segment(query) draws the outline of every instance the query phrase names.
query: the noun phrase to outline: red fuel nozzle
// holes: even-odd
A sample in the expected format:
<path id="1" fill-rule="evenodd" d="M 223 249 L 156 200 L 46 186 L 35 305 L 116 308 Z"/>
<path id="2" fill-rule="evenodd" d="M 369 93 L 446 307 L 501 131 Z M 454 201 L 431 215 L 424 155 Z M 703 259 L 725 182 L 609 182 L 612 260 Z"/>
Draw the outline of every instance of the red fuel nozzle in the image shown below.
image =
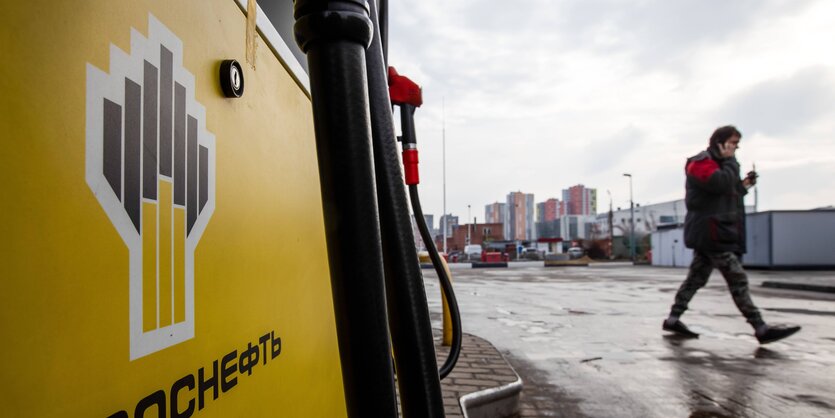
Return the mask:
<path id="1" fill-rule="evenodd" d="M 420 87 L 415 83 L 406 77 L 398 75 L 393 67 L 388 68 L 390 98 L 393 105 L 400 106 L 402 136 L 400 138 L 403 149 L 402 155 L 405 181 L 406 185 L 414 185 L 419 184 L 418 155 L 413 113 L 422 103 L 422 96 Z"/>
<path id="2" fill-rule="evenodd" d="M 422 104 L 422 95 L 420 87 L 407 77 L 399 75 L 394 67 L 388 67 L 388 79 L 391 102 L 395 105 L 408 104 L 419 108 Z"/>
<path id="3" fill-rule="evenodd" d="M 418 155 L 418 149 L 404 149 L 402 153 L 405 181 L 406 185 L 414 185 L 419 184 Z"/>

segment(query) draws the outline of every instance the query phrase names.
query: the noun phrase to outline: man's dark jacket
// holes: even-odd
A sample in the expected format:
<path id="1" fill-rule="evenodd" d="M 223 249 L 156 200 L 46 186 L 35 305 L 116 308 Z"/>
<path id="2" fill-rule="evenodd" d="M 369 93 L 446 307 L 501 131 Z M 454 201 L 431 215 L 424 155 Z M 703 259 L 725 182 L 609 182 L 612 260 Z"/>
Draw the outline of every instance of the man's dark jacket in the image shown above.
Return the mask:
<path id="1" fill-rule="evenodd" d="M 740 254 L 746 252 L 745 231 L 745 217 L 743 197 L 747 192 L 740 179 L 738 161 L 734 158 L 720 158 L 714 150 L 709 149 L 689 158 L 685 166 L 686 178 L 686 194 L 685 201 L 687 209 L 684 232 L 685 243 L 687 247 L 704 253 L 729 252 Z"/>

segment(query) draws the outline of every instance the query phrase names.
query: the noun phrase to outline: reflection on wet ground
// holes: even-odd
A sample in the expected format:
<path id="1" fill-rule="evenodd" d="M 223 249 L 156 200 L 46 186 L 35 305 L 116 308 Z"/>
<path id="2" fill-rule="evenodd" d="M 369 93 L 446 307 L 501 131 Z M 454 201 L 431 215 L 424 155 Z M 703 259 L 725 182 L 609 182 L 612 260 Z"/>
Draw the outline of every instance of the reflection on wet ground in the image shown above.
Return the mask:
<path id="1" fill-rule="evenodd" d="M 672 294 L 683 279 L 686 270 L 623 266 L 558 269 L 522 267 L 484 271 L 456 268 L 452 270 L 466 331 L 488 339 L 505 354 L 527 382 L 524 396 L 563 417 L 835 417 L 835 369 L 833 301 L 800 299 L 794 294 L 758 290 L 758 272 L 752 272 L 753 297 L 768 322 L 803 324 L 804 330 L 790 339 L 767 346 L 758 345 L 748 325 L 736 309 L 719 274 L 697 294 L 683 320 L 701 335 L 700 339 L 684 340 L 665 335 L 660 328 L 672 302 Z M 440 307 L 437 282 L 431 271 L 425 270 L 430 308 L 438 328 Z M 768 280 L 774 280 L 781 273 L 769 271 Z"/>
<path id="2" fill-rule="evenodd" d="M 787 313 L 792 313 L 808 315 L 831 316 L 835 316 L 835 311 L 825 311 L 805 309 L 787 308 L 765 308 L 766 311 L 780 312 Z"/>

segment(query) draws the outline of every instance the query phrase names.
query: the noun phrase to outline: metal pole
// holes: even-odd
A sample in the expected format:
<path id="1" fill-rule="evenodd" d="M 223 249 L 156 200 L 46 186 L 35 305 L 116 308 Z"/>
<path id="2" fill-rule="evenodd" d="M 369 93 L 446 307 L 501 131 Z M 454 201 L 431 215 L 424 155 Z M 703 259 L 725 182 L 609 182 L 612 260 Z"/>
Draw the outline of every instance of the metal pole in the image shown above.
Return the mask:
<path id="1" fill-rule="evenodd" d="M 447 216 L 446 201 L 446 176 L 445 153 L 445 100 L 442 96 L 442 173 L 443 195 L 444 231 L 443 229 L 443 253 L 447 255 L 447 232 L 449 220 Z"/>
<path id="2" fill-rule="evenodd" d="M 318 0 L 296 0 L 294 15 L 296 21 L 294 29 L 297 42 L 307 56 L 309 71 L 316 143 L 333 300 L 347 412 L 350 417 L 398 417 L 387 317 L 380 229 L 372 149 L 365 51 L 373 36 L 368 4 L 363 0 L 322 1 Z"/>
<path id="3" fill-rule="evenodd" d="M 608 255 L 609 259 L 613 259 L 613 217 L 612 198 L 611 194 L 609 190 L 606 191 L 609 196 L 610 202 L 608 216 L 609 243 L 608 248 Z"/>
<path id="4" fill-rule="evenodd" d="M 630 187 L 630 198 L 631 234 L 631 240 L 630 238 L 631 246 L 631 259 L 634 264 L 636 257 L 635 227 L 634 208 L 633 190 L 632 177 L 631 174 L 629 179 Z"/>
<path id="5" fill-rule="evenodd" d="M 630 208 L 631 224 L 630 243 L 630 247 L 631 259 L 634 264 L 636 258 L 635 237 L 634 204 L 633 197 L 632 174 L 626 173 L 623 175 L 629 178 L 630 194 Z"/>
<path id="6" fill-rule="evenodd" d="M 758 189 L 756 185 L 754 185 L 754 212 L 755 214 L 758 210 Z M 752 166 L 752 171 L 756 172 L 756 166 L 754 162 Z M 744 212 L 744 208 L 743 206 L 743 210 Z"/>
<path id="7" fill-rule="evenodd" d="M 468 218 L 467 216 L 468 222 L 467 242 L 467 246 L 471 244 L 471 231 L 472 225 L 470 222 L 471 213 L 470 208 L 471 210 L 471 205 L 468 204 Z"/>

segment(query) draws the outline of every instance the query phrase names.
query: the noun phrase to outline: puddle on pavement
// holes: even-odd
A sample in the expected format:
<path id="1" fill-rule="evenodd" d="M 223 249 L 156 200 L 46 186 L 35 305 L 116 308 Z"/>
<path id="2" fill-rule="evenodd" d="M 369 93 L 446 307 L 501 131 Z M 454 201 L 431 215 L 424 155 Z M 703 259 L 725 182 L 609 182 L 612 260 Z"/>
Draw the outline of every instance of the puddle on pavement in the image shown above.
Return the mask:
<path id="1" fill-rule="evenodd" d="M 789 357 L 777 351 L 762 347 L 760 347 L 755 350 L 754 354 L 754 358 L 759 359 L 784 360 L 790 359 Z"/>
<path id="2" fill-rule="evenodd" d="M 565 309 L 569 314 L 576 315 L 590 315 L 591 313 L 586 311 L 574 309 L 572 309 L 568 308 L 570 309 Z"/>
<path id="3" fill-rule="evenodd" d="M 791 308 L 766 308 L 763 310 L 784 313 L 789 313 L 809 315 L 822 316 L 835 316 L 835 311 L 824 311 L 807 309 Z"/>
<path id="4" fill-rule="evenodd" d="M 522 337 L 521 340 L 527 342 L 549 342 L 553 340 L 555 338 L 551 337 L 543 336 L 538 336 Z"/>
<path id="5" fill-rule="evenodd" d="M 790 401 L 799 402 L 805 403 L 819 408 L 823 408 L 829 410 L 835 410 L 832 404 L 825 400 L 817 396 L 813 395 L 798 394 L 794 396 L 789 396 L 783 395 L 779 397 Z"/>
<path id="6" fill-rule="evenodd" d="M 505 325 L 513 327 L 519 326 L 523 326 L 527 324 L 527 321 L 521 321 L 513 320 L 506 318 L 498 318 L 498 321 Z"/>
<path id="7" fill-rule="evenodd" d="M 551 331 L 550 330 L 540 327 L 535 326 L 527 329 L 526 331 L 531 334 L 539 334 L 548 333 Z"/>

